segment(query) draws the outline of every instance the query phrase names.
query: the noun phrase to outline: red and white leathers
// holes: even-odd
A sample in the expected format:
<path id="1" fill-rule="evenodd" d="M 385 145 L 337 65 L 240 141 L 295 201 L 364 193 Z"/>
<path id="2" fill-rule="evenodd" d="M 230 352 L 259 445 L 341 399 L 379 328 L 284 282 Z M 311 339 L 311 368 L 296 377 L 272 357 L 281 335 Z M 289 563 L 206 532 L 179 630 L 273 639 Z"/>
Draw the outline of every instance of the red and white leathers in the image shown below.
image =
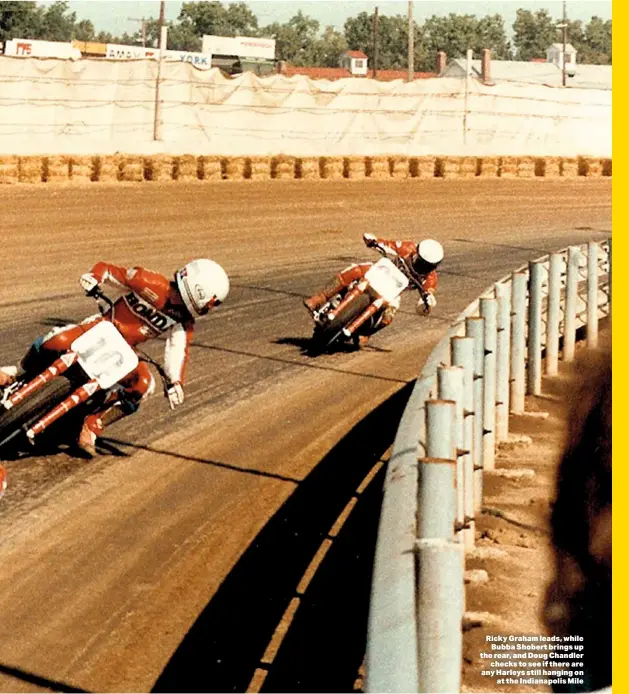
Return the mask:
<path id="1" fill-rule="evenodd" d="M 175 284 L 160 274 L 140 267 L 126 268 L 99 261 L 90 272 L 97 284 L 106 283 L 129 291 L 115 302 L 112 322 L 132 347 L 160 336 L 166 336 L 164 363 L 164 369 L 169 380 L 183 399 L 183 386 L 188 358 L 188 351 L 193 332 L 194 321 L 185 306 Z M 155 387 L 154 379 L 147 364 L 141 361 L 135 369 L 119 383 L 119 387 L 111 392 L 105 405 L 108 411 L 117 404 L 117 416 L 108 418 L 114 421 L 121 416 L 133 413 L 138 407 L 141 400 L 152 393 Z M 55 329 L 43 337 L 38 349 L 59 353 L 68 350 L 75 339 L 101 320 L 112 320 L 112 310 L 103 315 L 92 316 L 78 325 L 70 325 Z M 93 442 L 102 432 L 104 425 L 102 411 L 87 416 L 81 437 L 92 435 Z M 26 369 L 28 354 L 23 363 Z"/>
<path id="2" fill-rule="evenodd" d="M 350 265 L 335 276 L 333 281 L 320 293 L 306 299 L 304 303 L 310 311 L 316 311 L 327 301 L 338 293 L 346 289 L 353 283 L 362 279 L 367 272 L 373 265 L 373 262 Z M 412 241 L 390 240 L 373 237 L 365 237 L 365 241 L 369 240 L 369 245 L 377 245 L 383 247 L 387 254 L 393 256 L 397 255 L 406 261 L 412 260 L 417 255 L 417 244 Z M 390 324 L 400 305 L 400 296 L 395 302 L 390 304 L 383 312 L 382 318 L 376 325 L 376 331 Z M 422 276 L 422 287 L 430 296 L 435 293 L 438 282 L 437 272 L 433 270 Z"/>

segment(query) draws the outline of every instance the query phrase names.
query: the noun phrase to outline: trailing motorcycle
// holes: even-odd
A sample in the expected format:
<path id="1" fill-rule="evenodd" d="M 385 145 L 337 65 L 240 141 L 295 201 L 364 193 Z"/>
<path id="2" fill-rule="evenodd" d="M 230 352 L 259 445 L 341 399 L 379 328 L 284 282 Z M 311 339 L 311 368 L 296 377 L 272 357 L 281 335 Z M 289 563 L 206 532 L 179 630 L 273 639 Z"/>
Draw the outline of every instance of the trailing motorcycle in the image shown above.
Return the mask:
<path id="1" fill-rule="evenodd" d="M 358 348 L 360 335 L 370 335 L 379 328 L 387 307 L 399 308 L 402 293 L 409 288 L 419 291 L 423 313 L 428 314 L 431 308 L 430 295 L 423 289 L 422 278 L 415 273 L 400 256 L 391 256 L 384 247 L 376 244 L 375 249 L 387 256 L 374 263 L 361 279 L 354 282 L 348 287 L 332 297 L 317 310 L 313 312 L 314 329 L 309 352 L 314 355 L 329 351 L 334 347 L 349 343 Z"/>
<path id="2" fill-rule="evenodd" d="M 17 376 L 15 382 L 0 391 L 0 451 L 10 448 L 21 449 L 25 443 L 34 445 L 53 427 L 58 432 L 60 420 L 67 421 L 72 419 L 71 412 L 79 410 L 83 418 L 103 402 L 109 390 L 136 368 L 141 358 L 156 367 L 165 383 L 165 375 L 161 366 L 146 355 L 140 356 L 125 340 L 114 324 L 113 302 L 99 289 L 90 295 L 104 302 L 111 310 L 111 319 L 101 319 L 71 343 L 70 348 L 50 363 L 42 363 L 33 371 L 32 367 Z M 101 314 L 106 313 L 103 305 L 99 304 Z"/>

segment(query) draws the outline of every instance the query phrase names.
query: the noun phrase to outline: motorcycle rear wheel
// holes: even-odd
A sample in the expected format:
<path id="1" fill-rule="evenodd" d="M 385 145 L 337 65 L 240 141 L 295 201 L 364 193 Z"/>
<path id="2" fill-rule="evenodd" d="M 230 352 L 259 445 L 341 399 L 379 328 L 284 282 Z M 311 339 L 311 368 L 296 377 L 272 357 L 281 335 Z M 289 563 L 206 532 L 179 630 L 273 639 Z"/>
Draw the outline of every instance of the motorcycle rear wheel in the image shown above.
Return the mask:
<path id="1" fill-rule="evenodd" d="M 0 449 L 13 442 L 48 411 L 54 407 L 71 394 L 76 387 L 66 376 L 60 375 L 47 383 L 19 404 L 0 414 Z"/>
<path id="2" fill-rule="evenodd" d="M 313 335 L 311 342 L 311 353 L 318 354 L 328 351 L 339 338 L 343 337 L 342 330 L 363 312 L 371 304 L 372 300 L 366 292 L 359 296 L 344 310 L 337 315 L 334 320 L 320 326 L 316 326 Z"/>

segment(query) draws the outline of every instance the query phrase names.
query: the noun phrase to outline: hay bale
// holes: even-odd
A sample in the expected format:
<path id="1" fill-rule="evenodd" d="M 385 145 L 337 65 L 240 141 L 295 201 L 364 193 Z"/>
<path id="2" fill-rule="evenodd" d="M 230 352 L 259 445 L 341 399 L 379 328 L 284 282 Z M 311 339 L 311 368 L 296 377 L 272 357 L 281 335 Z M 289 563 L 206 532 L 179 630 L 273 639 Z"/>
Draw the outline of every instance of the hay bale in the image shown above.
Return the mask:
<path id="1" fill-rule="evenodd" d="M 70 174 L 70 158 L 65 155 L 54 155 L 46 158 L 44 165 L 44 180 L 50 183 L 57 183 L 68 182 Z"/>
<path id="2" fill-rule="evenodd" d="M 101 182 L 112 182 L 120 180 L 120 157 L 117 155 L 106 155 L 98 158 L 97 163 L 97 180 Z"/>
<path id="3" fill-rule="evenodd" d="M 130 155 L 126 156 L 123 156 L 120 161 L 120 181 L 137 182 L 143 182 L 145 177 L 144 168 L 144 158 L 139 156 Z"/>
<path id="4" fill-rule="evenodd" d="M 43 181 L 43 159 L 38 156 L 19 157 L 19 181 L 26 183 L 38 183 Z"/>
<path id="5" fill-rule="evenodd" d="M 72 156 L 70 159 L 70 178 L 73 183 L 91 183 L 94 179 L 94 158 L 90 156 Z"/>
<path id="6" fill-rule="evenodd" d="M 478 165 L 478 159 L 475 157 L 461 157 L 459 164 L 459 177 L 464 178 L 473 178 L 477 176 L 479 166 Z"/>
<path id="7" fill-rule="evenodd" d="M 579 175 L 579 167 L 577 158 L 562 158 L 561 163 L 561 176 L 567 178 L 577 178 Z"/>
<path id="8" fill-rule="evenodd" d="M 334 180 L 338 180 L 344 178 L 344 161 L 342 157 L 323 157 L 321 161 L 321 177 L 325 179 Z"/>
<path id="9" fill-rule="evenodd" d="M 610 159 L 602 159 L 602 175 L 607 177 L 611 177 L 612 175 L 612 160 Z"/>
<path id="10" fill-rule="evenodd" d="M 509 156 L 507 157 L 502 157 L 501 160 L 499 174 L 501 178 L 513 178 L 517 177 L 518 173 L 518 157 Z"/>
<path id="11" fill-rule="evenodd" d="M 296 160 L 296 177 L 300 179 L 311 180 L 319 179 L 321 176 L 321 165 L 318 157 L 304 157 Z"/>
<path id="12" fill-rule="evenodd" d="M 19 160 L 17 156 L 11 155 L 6 156 L 0 156 L 0 184 L 8 184 L 17 183 L 19 180 Z"/>
<path id="13" fill-rule="evenodd" d="M 179 181 L 196 181 L 199 177 L 199 163 L 196 156 L 190 154 L 186 154 L 175 158 L 173 170 L 173 178 Z"/>
<path id="14" fill-rule="evenodd" d="M 435 157 L 424 156 L 424 157 L 411 158 L 409 165 L 409 172 L 412 177 L 419 178 L 434 178 L 436 174 L 436 166 L 437 162 Z"/>
<path id="15" fill-rule="evenodd" d="M 296 176 L 296 161 L 295 157 L 283 155 L 278 156 L 273 158 L 271 164 L 271 174 L 272 178 L 284 180 L 293 180 Z"/>
<path id="16" fill-rule="evenodd" d="M 252 157 L 248 158 L 247 173 L 247 177 L 253 180 L 269 180 L 271 177 L 271 160 L 269 157 L 260 156 L 256 157 Z"/>
<path id="17" fill-rule="evenodd" d="M 217 156 L 201 156 L 199 161 L 201 178 L 202 180 L 211 181 L 222 180 L 223 176 L 221 158 Z"/>
<path id="18" fill-rule="evenodd" d="M 407 179 L 410 175 L 410 161 L 408 156 L 398 155 L 390 157 L 390 169 L 391 177 L 395 179 Z"/>
<path id="19" fill-rule="evenodd" d="M 533 157 L 521 157 L 518 159 L 517 170 L 517 174 L 519 178 L 532 178 L 536 176 L 536 159 Z"/>
<path id="20" fill-rule="evenodd" d="M 389 179 L 391 176 L 389 161 L 389 157 L 380 156 L 366 157 L 366 171 L 367 177 L 371 179 L 382 180 Z"/>
<path id="21" fill-rule="evenodd" d="M 225 160 L 225 168 L 226 178 L 229 180 L 240 181 L 245 178 L 246 159 L 243 157 L 227 157 Z"/>
<path id="22" fill-rule="evenodd" d="M 479 172 L 479 176 L 485 178 L 492 177 L 498 177 L 500 168 L 500 157 L 484 157 L 480 159 Z"/>
<path id="23" fill-rule="evenodd" d="M 363 180 L 366 176 L 366 161 L 365 157 L 352 156 L 354 157 L 347 157 L 345 161 L 345 165 L 346 177 L 353 180 Z"/>
<path id="24" fill-rule="evenodd" d="M 146 180 L 154 181 L 156 182 L 173 180 L 174 174 L 174 159 L 172 155 L 164 154 L 159 154 L 144 158 L 145 172 Z"/>
<path id="25" fill-rule="evenodd" d="M 437 176 L 444 178 L 454 179 L 459 177 L 460 157 L 449 157 L 442 157 L 437 159 Z"/>
<path id="26" fill-rule="evenodd" d="M 561 161 L 559 157 L 546 157 L 543 161 L 543 174 L 545 178 L 558 178 L 560 175 L 560 163 Z"/>

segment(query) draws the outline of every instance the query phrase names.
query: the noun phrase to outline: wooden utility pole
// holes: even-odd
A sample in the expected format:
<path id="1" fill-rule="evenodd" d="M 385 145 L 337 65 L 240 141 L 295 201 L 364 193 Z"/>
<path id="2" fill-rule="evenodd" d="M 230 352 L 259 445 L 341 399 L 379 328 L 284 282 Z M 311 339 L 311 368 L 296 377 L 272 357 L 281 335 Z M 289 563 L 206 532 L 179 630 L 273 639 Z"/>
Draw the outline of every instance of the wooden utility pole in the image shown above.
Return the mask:
<path id="1" fill-rule="evenodd" d="M 373 20 L 373 58 L 372 75 L 375 80 L 377 78 L 378 56 L 378 7 L 375 7 L 374 15 Z"/>
<path id="2" fill-rule="evenodd" d="M 413 0 L 409 0 L 408 3 L 408 82 L 412 81 L 414 78 L 414 26 L 413 9 Z"/>
<path id="3" fill-rule="evenodd" d="M 562 86 L 565 87 L 566 85 L 566 57 L 567 35 L 567 30 L 568 26 L 567 21 L 567 15 L 566 0 L 563 0 L 563 47 L 562 70 Z"/>
<path id="4" fill-rule="evenodd" d="M 155 141 L 161 139 L 160 130 L 160 106 L 159 97 L 162 66 L 167 46 L 167 28 L 165 25 L 165 0 L 160 0 L 159 31 L 159 55 L 155 94 L 154 123 L 154 131 L 153 136 Z"/>

